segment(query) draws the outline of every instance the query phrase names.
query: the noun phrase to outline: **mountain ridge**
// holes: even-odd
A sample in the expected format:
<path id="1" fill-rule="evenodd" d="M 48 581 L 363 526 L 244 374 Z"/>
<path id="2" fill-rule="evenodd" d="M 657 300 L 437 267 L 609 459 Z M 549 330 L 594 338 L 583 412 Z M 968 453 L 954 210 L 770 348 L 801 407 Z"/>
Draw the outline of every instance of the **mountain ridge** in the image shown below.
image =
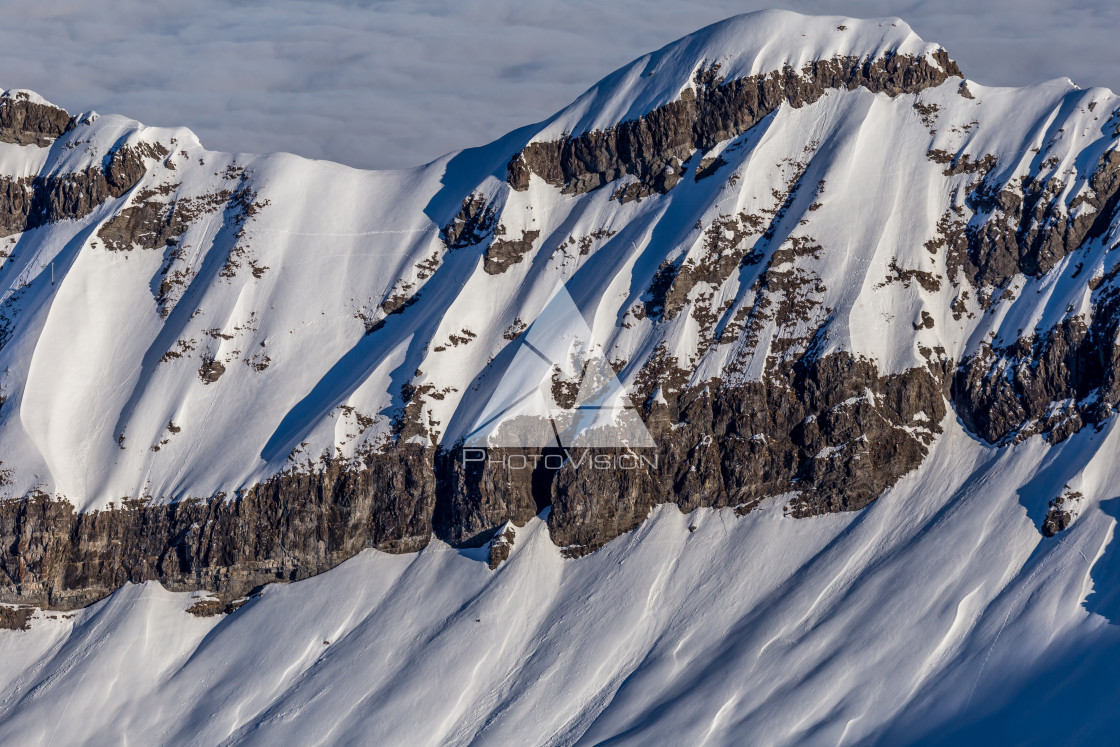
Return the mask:
<path id="1" fill-rule="evenodd" d="M 5 457 L 0 600 L 68 607 L 86 605 L 124 583 L 157 579 L 174 589 L 208 588 L 229 602 L 263 583 L 318 574 L 366 547 L 412 552 L 434 537 L 456 544 L 484 542 L 509 520 L 522 525 L 549 505 L 552 539 L 573 556 L 588 553 L 638 525 L 655 505 L 734 507 L 743 514 L 776 497 L 796 516 L 862 508 L 930 457 L 951 411 L 987 443 L 1008 443 L 1038 434 L 1055 442 L 1109 420 L 1119 397 L 1115 348 L 1101 345 L 1117 328 L 1112 251 L 1120 187 L 1116 95 L 1055 82 L 1026 89 L 989 89 L 964 79 L 943 49 L 923 42 L 896 19 L 857 21 L 768 11 L 711 26 L 621 69 L 546 122 L 408 171 L 364 172 L 280 154 L 243 157 L 204 151 L 189 131 L 146 128 L 116 117 L 71 117 L 49 147 L 40 147 L 37 120 L 60 130 L 63 115 L 19 119 L 50 104 L 13 92 L 0 102 L 0 119 L 11 131 L 0 151 L 9 246 L 0 274 L 2 297 L 0 444 Z M 658 443 L 659 464 L 645 471 L 513 470 L 506 464 L 467 465 L 456 447 L 511 364 L 513 345 L 559 283 L 564 283 L 592 331 L 591 345 L 626 384 Z M 773 40 L 805 39 L 793 52 Z"/>
<path id="2" fill-rule="evenodd" d="M 372 173 L 283 154 L 237 155 L 207 152 L 188 130 L 147 128 L 119 116 L 70 115 L 26 91 L 0 95 L 0 662 L 0 742 L 547 744 L 953 744 L 1102 742 L 1115 738 L 1115 666 L 1120 660 L 1120 554 L 1116 546 L 1120 375 L 1120 96 L 1058 80 L 1022 89 L 990 88 L 960 77 L 947 54 L 893 19 L 867 21 L 769 12 L 718 23 L 624 67 L 551 119 L 414 169 Z"/>

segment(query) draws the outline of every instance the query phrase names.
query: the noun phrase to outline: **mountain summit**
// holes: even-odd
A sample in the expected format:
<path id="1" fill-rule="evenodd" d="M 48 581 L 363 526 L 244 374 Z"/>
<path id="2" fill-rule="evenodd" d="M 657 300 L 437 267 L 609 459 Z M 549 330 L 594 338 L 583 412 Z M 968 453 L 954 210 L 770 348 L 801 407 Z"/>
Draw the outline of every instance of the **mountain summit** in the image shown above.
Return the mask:
<path id="1" fill-rule="evenodd" d="M 697 73 L 704 71 L 711 83 L 718 69 L 718 77 L 728 81 L 799 74 L 808 79 L 825 64 L 854 60 L 869 69 L 884 67 L 894 58 L 926 66 L 932 75 L 961 75 L 942 47 L 922 41 L 902 19 L 894 18 L 863 20 L 840 17 L 812 17 L 786 11 L 770 10 L 737 16 L 705 28 L 638 59 L 601 80 L 570 105 L 545 122 L 532 139 L 547 140 L 612 128 L 619 123 L 636 121 L 658 109 L 687 98 L 686 90 L 697 94 L 705 81 Z M 918 85 L 912 79 L 906 85 Z"/>

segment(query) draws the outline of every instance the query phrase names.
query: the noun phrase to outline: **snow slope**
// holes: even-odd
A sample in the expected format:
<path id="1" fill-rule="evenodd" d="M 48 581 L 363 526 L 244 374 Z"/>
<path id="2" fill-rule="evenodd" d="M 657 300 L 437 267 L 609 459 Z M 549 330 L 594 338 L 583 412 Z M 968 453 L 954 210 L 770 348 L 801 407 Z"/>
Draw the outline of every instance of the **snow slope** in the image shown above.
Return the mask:
<path id="1" fill-rule="evenodd" d="M 157 585 L 129 586 L 71 617 L 37 613 L 28 632 L 0 631 L 0 739 L 6 743 L 79 744 L 750 744 L 989 743 L 994 729 L 1005 743 L 1104 743 L 1117 727 L 1115 664 L 1120 663 L 1120 635 L 1107 616 L 1116 616 L 1115 500 L 1093 505 L 1061 539 L 1042 539 L 1035 526 L 1039 492 L 1067 482 L 1093 497 L 1115 498 L 1117 429 L 1079 435 L 1052 451 L 1033 441 L 1003 450 L 980 446 L 950 422 L 928 462 L 863 512 L 800 520 L 784 516 L 778 503 L 746 516 L 704 508 L 690 515 L 663 506 L 638 530 L 581 559 L 563 560 L 540 519 L 517 531 L 510 559 L 492 573 L 481 550 L 455 550 L 438 542 L 417 554 L 396 556 L 367 551 L 326 574 L 290 585 L 273 585 L 230 616 L 199 619 L 184 612 L 197 595 L 168 593 Z M 1036 476 L 1024 490 L 1020 475 Z"/>

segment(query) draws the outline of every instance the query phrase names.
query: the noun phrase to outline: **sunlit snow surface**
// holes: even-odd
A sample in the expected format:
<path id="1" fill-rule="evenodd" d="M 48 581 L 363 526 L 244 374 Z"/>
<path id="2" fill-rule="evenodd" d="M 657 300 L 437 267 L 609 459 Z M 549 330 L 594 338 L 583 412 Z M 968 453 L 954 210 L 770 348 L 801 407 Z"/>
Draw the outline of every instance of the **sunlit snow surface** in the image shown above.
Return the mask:
<path id="1" fill-rule="evenodd" d="M 1038 439 L 1001 451 L 982 447 L 949 422 L 927 463 L 863 512 L 802 519 L 783 517 L 781 499 L 742 518 L 730 511 L 659 509 L 639 529 L 578 560 L 563 560 L 539 519 L 518 531 L 511 557 L 493 573 L 479 550 L 458 551 L 437 542 L 418 554 L 394 556 L 368 551 L 324 575 L 289 585 L 274 585 L 229 617 L 198 619 L 184 612 L 196 595 L 168 593 L 156 584 L 129 586 L 69 619 L 37 612 L 28 632 L 0 631 L 0 744 L 87 744 L 593 744 L 614 738 L 618 744 L 896 744 L 929 738 L 1050 742 L 1102 739 L 1115 729 L 1120 635 L 1106 617 L 1120 612 L 1113 590 L 1120 581 L 1120 556 L 1110 543 L 1115 527 L 1117 429 L 1079 435 L 1049 450 Z M 1061 538 L 1042 539 L 1036 527 L 1048 496 L 1067 483 L 1091 497 L 1092 505 Z"/>

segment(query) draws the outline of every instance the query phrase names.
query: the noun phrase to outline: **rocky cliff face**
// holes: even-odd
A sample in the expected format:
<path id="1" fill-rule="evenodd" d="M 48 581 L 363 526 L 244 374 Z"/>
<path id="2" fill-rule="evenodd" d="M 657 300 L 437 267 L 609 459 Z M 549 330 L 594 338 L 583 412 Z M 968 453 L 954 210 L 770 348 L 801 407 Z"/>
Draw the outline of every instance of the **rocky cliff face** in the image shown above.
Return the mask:
<path id="1" fill-rule="evenodd" d="M 552 538 L 571 556 L 587 553 L 639 525 L 653 506 L 672 501 L 686 511 L 699 507 L 735 507 L 744 514 L 769 496 L 788 495 L 790 512 L 798 516 L 861 508 L 921 462 L 944 417 L 940 367 L 917 369 L 900 376 L 879 376 L 872 363 L 840 355 L 801 361 L 761 384 L 686 389 L 647 412 L 658 446 L 642 456 L 613 449 L 494 450 L 483 463 L 465 459 L 461 449 L 439 454 L 403 445 L 370 457 L 362 469 L 334 463 L 310 472 L 288 471 L 240 493 L 160 504 L 138 499 L 100 511 L 76 513 L 72 505 L 41 494 L 0 502 L 1 600 L 70 609 L 96 601 L 125 583 L 157 580 L 171 590 L 208 589 L 228 604 L 266 583 L 298 580 L 324 571 L 366 548 L 408 553 L 424 547 L 433 535 L 451 543 L 472 545 L 487 541 L 508 520 L 520 525 L 550 505 Z M 548 457 L 562 457 L 565 465 L 555 469 Z"/>
<path id="2" fill-rule="evenodd" d="M 29 603 L 60 609 L 82 607 L 105 596 L 126 583 L 157 580 L 171 590 L 209 589 L 227 603 L 243 597 L 265 583 L 298 580 L 325 571 L 370 546 L 388 552 L 414 552 L 429 543 L 435 492 L 431 454 L 403 448 L 371 460 L 363 470 L 351 470 L 332 464 L 310 473 L 283 473 L 236 495 L 220 494 L 205 500 L 188 499 L 160 505 L 138 498 L 98 511 L 76 513 L 72 505 L 41 494 L 0 502 L 0 532 L 5 550 L 0 554 L 0 595 L 5 601 Z"/>
<path id="3" fill-rule="evenodd" d="M 966 250 L 956 260 L 977 288 L 1004 288 L 1017 273 L 1037 277 L 1049 273 L 1067 256 L 1094 240 L 1102 238 L 1111 230 L 1120 200 L 1120 151 L 1110 150 L 1101 154 L 1088 175 L 1087 187 L 1068 204 L 1061 198 L 1068 186 L 1062 178 L 1037 173 L 1002 182 L 991 173 L 996 164 L 994 158 L 964 167 L 980 177 L 966 199 L 970 208 L 983 219 L 965 225 L 957 224 L 955 242 L 962 239 Z M 931 153 L 931 158 L 940 163 L 948 163 L 947 172 L 962 166 L 945 153 Z M 1046 163 L 1038 158 L 1035 172 L 1040 172 Z"/>
<path id="4" fill-rule="evenodd" d="M 72 126 L 72 119 L 65 110 L 32 99 L 28 92 L 6 92 L 0 99 L 0 142 L 43 147 L 48 146 Z"/>
<path id="5" fill-rule="evenodd" d="M 577 454 L 557 472 L 552 485 L 550 526 L 554 540 L 572 556 L 592 551 L 641 523 L 655 505 L 675 502 L 684 513 L 700 507 L 731 507 L 744 514 L 769 497 L 785 496 L 788 512 L 799 517 L 862 508 L 922 462 L 946 415 L 941 385 L 945 375 L 940 364 L 882 377 L 871 362 L 838 354 L 821 358 L 807 356 L 756 383 L 709 385 L 702 389 L 685 389 L 664 405 L 651 406 L 650 420 L 663 426 L 657 431 L 656 466 L 635 458 L 632 469 L 580 469 L 578 459 L 588 464 L 595 456 Z"/>
<path id="6" fill-rule="evenodd" d="M 955 415 L 973 437 L 1005 447 L 1036 436 L 1054 443 L 1111 418 L 1117 405 L 1120 167 L 1116 145 L 1120 100 L 1110 93 L 1045 86 L 997 96 L 963 79 L 948 54 L 892 24 L 803 27 L 827 55 L 762 63 L 759 50 L 717 47 L 752 30 L 747 19 L 732 34 L 692 36 L 600 84 L 591 115 L 583 99 L 528 139 L 509 139 L 405 173 L 364 173 L 277 157 L 244 160 L 203 150 L 189 133 L 70 116 L 29 96 L 0 98 L 0 146 L 18 167 L 0 177 L 0 456 L 0 600 L 68 608 L 86 605 L 131 580 L 216 592 L 220 612 L 262 584 L 318 574 L 367 547 L 408 553 L 432 540 L 476 546 L 548 509 L 551 537 L 570 556 L 589 553 L 640 524 L 655 505 L 733 507 L 742 514 L 775 499 L 795 518 L 863 508 L 928 459 Z M 540 444 L 472 446 L 476 428 L 507 416 L 493 404 L 537 366 L 543 372 L 512 408 L 539 397 L 573 417 L 615 377 L 651 442 L 640 446 L 562 444 L 556 419 L 534 417 Z M 569 318 L 588 328 L 584 346 L 552 347 L 567 334 L 547 316 L 559 288 L 572 299 Z M 832 40 L 888 34 L 863 53 Z M 1061 508 L 1046 523 L 1046 532 L 1063 531 L 1077 516 Z M 629 113 L 604 126 L 570 125 L 615 109 Z M 492 541 L 492 566 L 509 554 L 512 535 Z M 592 350 L 603 367 L 583 368 Z"/>
<path id="7" fill-rule="evenodd" d="M 144 145 L 138 148 L 123 146 L 109 154 L 102 165 L 71 174 L 16 178 L 4 177 L 0 181 L 0 237 L 18 234 L 63 220 L 84 218 L 107 200 L 121 197 L 137 184 L 146 171 L 145 161 L 160 159 L 169 155 L 161 145 Z"/>
<path id="8" fill-rule="evenodd" d="M 584 193 L 630 174 L 636 176 L 640 187 L 626 194 L 630 199 L 669 191 L 681 177 L 681 165 L 697 151 L 706 152 L 718 143 L 745 133 L 783 104 L 798 108 L 813 103 L 830 90 L 862 88 L 895 96 L 942 84 L 951 77 L 961 77 L 959 69 L 943 49 L 930 58 L 894 54 L 871 60 L 853 56 L 816 60 L 798 70 L 790 68 L 728 81 L 719 75 L 719 62 L 695 72 L 695 88 L 686 89 L 679 100 L 655 109 L 639 119 L 620 123 L 608 130 L 590 132 L 550 142 L 532 142 L 509 162 L 507 180 L 514 189 L 527 190 L 531 173 L 567 193 Z"/>
<path id="9" fill-rule="evenodd" d="M 958 413 L 968 428 L 990 443 L 1021 441 L 1037 434 L 1045 434 L 1051 442 L 1059 442 L 1087 426 L 1100 424 L 1113 415 L 1120 400 L 1120 347 L 1116 344 L 1120 331 L 1120 307 L 1115 289 L 1111 287 L 1097 298 L 1091 325 L 1087 326 L 1079 316 L 1069 319 L 1043 334 L 1026 335 L 1009 346 L 983 346 L 978 353 L 965 359 L 956 370 L 953 382 L 953 399 Z"/>

